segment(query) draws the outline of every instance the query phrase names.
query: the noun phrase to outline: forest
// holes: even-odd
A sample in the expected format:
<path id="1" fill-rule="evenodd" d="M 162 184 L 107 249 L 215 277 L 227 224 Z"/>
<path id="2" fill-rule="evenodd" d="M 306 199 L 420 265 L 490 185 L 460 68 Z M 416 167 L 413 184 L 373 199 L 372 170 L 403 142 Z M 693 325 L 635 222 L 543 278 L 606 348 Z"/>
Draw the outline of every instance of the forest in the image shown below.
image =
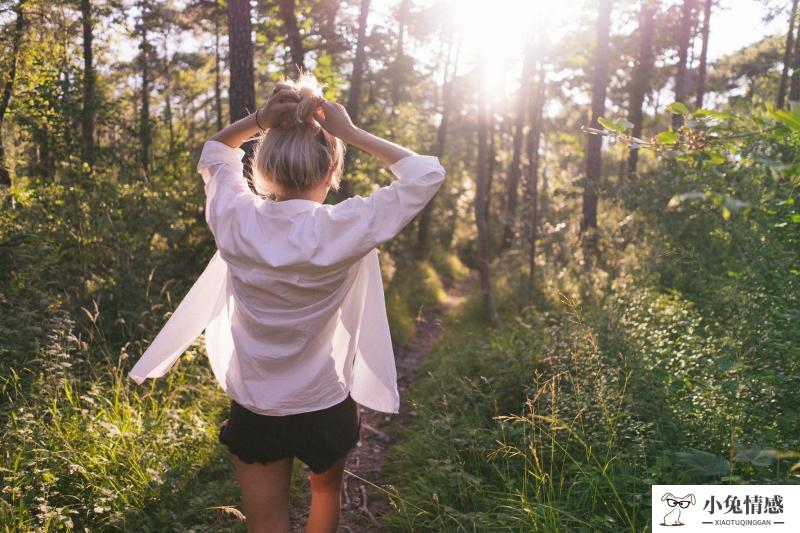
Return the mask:
<path id="1" fill-rule="evenodd" d="M 357 126 L 439 159 L 448 174 L 428 206 L 379 252 L 386 306 L 401 384 L 400 414 L 364 413 L 360 447 L 347 464 L 340 531 L 652 531 L 652 484 L 800 484 L 800 85 L 800 5 L 796 0 L 4 0 L 0 2 L 0 527 L 4 531 L 246 531 L 235 473 L 216 433 L 230 401 L 215 381 L 200 337 L 165 377 L 138 385 L 127 376 L 217 249 L 204 214 L 204 188 L 196 167 L 203 144 L 216 132 L 262 107 L 275 84 L 306 69 L 325 84 L 325 98 L 343 105 Z M 391 183 L 393 176 L 379 160 L 348 146 L 341 188 L 325 199 L 333 205 Z M 297 461 L 291 489 L 293 530 L 301 531 L 308 505 L 306 467 Z"/>

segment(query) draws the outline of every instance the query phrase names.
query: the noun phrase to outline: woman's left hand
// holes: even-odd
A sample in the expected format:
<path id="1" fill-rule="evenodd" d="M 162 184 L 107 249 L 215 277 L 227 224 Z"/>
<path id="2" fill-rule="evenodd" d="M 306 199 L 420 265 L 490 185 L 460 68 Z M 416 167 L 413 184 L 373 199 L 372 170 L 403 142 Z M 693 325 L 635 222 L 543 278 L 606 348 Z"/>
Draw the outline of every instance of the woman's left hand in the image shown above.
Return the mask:
<path id="1" fill-rule="evenodd" d="M 290 120 L 292 115 L 295 111 L 300 97 L 296 93 L 289 85 L 278 83 L 269 97 L 264 107 L 258 110 L 257 115 L 258 122 L 266 128 L 270 128 L 278 126 L 285 123 L 288 117 Z"/>

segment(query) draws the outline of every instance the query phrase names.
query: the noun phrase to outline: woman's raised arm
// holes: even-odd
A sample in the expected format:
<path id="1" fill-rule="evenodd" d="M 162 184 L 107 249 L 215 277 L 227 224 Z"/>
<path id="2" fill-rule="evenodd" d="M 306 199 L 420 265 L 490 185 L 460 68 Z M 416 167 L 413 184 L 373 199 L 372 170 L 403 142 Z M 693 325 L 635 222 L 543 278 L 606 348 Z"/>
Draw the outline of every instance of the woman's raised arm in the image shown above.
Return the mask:
<path id="1" fill-rule="evenodd" d="M 404 147 L 374 135 L 354 125 L 342 104 L 327 101 L 323 101 L 316 117 L 321 126 L 333 135 L 354 146 L 378 158 L 387 165 L 391 165 L 408 156 L 417 154 Z"/>
<path id="2" fill-rule="evenodd" d="M 273 90 L 264 107 L 224 128 L 210 138 L 234 148 L 239 148 L 241 144 L 260 131 L 273 127 L 290 118 L 295 112 L 299 98 L 296 94 L 288 85 L 280 83 Z"/>

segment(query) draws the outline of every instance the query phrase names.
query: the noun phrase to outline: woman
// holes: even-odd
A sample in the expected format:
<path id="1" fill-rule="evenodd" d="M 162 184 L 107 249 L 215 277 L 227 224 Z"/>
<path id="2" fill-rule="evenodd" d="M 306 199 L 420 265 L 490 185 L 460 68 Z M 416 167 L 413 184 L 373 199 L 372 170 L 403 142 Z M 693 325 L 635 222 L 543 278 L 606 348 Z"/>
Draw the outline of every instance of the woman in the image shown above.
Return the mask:
<path id="1" fill-rule="evenodd" d="M 230 449 L 237 470 L 248 531 L 288 531 L 289 483 L 294 456 L 309 465 L 312 496 L 308 532 L 335 531 L 340 517 L 340 495 L 346 456 L 359 442 L 360 418 L 357 404 L 390 414 L 399 412 L 396 376 L 376 247 L 392 238 L 424 208 L 444 181 L 444 171 L 436 157 L 421 155 L 356 127 L 340 104 L 326 101 L 316 80 L 305 72 L 298 80 L 278 84 L 262 109 L 221 130 L 205 143 L 198 165 L 206 190 L 206 218 L 219 251 L 129 375 L 137 382 L 164 375 L 192 341 L 204 330 L 207 351 L 216 379 L 231 398 L 230 416 L 221 425 L 218 439 Z M 335 205 L 323 204 L 329 189 L 338 189 L 346 142 L 380 159 L 397 178 L 391 185 L 374 190 L 368 197 L 354 196 Z M 252 194 L 243 175 L 241 143 L 261 131 L 253 160 L 254 185 L 258 194 Z"/>

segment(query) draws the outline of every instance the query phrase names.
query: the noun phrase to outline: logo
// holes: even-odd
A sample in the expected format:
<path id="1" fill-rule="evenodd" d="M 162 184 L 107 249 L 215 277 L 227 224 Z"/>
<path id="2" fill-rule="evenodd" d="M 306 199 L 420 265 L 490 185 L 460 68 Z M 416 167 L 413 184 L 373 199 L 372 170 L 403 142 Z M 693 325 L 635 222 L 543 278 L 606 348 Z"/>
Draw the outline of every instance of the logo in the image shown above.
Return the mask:
<path id="1" fill-rule="evenodd" d="M 686 509 L 691 505 L 695 505 L 696 499 L 694 494 L 690 493 L 682 497 L 675 497 L 672 493 L 668 492 L 661 497 L 661 501 L 666 503 L 669 511 L 664 515 L 663 520 L 660 525 L 665 526 L 682 526 L 685 524 L 681 520 L 681 512 Z"/>
<path id="2" fill-rule="evenodd" d="M 651 521 L 653 533 L 736 532 L 754 533 L 759 532 L 789 533 L 800 532 L 800 484 L 790 485 L 652 485 L 651 490 Z"/>

